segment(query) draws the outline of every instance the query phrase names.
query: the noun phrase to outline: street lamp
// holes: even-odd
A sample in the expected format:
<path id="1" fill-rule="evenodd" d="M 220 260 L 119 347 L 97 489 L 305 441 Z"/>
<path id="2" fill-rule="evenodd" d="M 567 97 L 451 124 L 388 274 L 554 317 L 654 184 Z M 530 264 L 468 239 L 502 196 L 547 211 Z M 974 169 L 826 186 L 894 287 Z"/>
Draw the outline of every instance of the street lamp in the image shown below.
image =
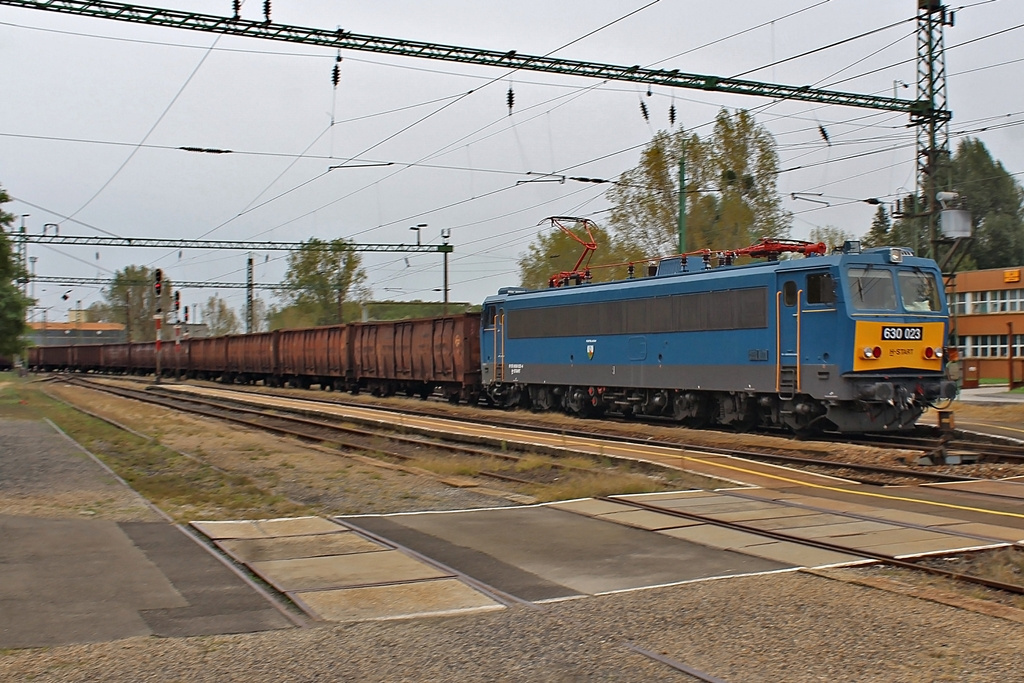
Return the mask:
<path id="1" fill-rule="evenodd" d="M 421 246 L 421 236 L 420 231 L 428 226 L 424 223 L 425 224 L 418 224 L 417 226 L 413 226 L 408 229 L 416 231 L 417 237 L 417 246 Z"/>
<path id="2" fill-rule="evenodd" d="M 443 312 L 446 317 L 448 313 L 449 293 L 449 286 L 448 265 L 450 248 L 443 251 L 443 259 L 444 263 L 443 272 L 444 272 L 443 287 L 444 307 Z M 444 245 L 448 245 L 451 233 L 450 227 L 441 229 L 441 235 Z"/>

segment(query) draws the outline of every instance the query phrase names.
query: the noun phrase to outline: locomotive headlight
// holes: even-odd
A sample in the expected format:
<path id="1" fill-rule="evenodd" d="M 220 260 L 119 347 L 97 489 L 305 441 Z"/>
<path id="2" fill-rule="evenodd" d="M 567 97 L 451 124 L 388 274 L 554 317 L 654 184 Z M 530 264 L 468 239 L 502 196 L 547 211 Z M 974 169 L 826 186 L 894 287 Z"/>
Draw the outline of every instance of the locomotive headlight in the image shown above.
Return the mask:
<path id="1" fill-rule="evenodd" d="M 903 249 L 896 247 L 889 250 L 889 259 L 890 263 L 897 264 L 902 263 L 903 259 Z"/>
<path id="2" fill-rule="evenodd" d="M 863 350 L 863 355 L 865 359 L 876 359 L 881 357 L 882 352 L 881 348 L 876 346 L 877 347 L 865 347 Z"/>
<path id="3" fill-rule="evenodd" d="M 943 351 L 941 347 L 926 347 L 923 353 L 924 357 L 929 360 L 934 359 L 941 359 L 943 356 Z"/>

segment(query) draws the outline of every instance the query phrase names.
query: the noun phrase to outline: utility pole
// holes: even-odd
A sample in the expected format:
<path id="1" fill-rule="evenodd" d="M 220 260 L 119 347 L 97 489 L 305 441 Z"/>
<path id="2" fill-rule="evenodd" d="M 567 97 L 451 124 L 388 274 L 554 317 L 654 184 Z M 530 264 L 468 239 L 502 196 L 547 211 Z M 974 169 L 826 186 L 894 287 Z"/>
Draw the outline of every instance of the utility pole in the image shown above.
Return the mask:
<path id="1" fill-rule="evenodd" d="M 450 248 L 443 251 L 443 298 L 444 304 L 442 313 L 446 316 L 448 315 L 449 293 L 449 272 L 448 267 Z M 443 246 L 450 246 L 449 242 L 451 231 L 448 227 L 441 230 L 441 235 L 443 242 Z"/>
<path id="2" fill-rule="evenodd" d="M 939 233 L 939 204 L 936 196 L 938 192 L 951 189 L 951 178 L 949 138 L 949 115 L 946 109 L 947 103 L 946 70 L 944 48 L 944 27 L 954 25 L 954 13 L 948 10 L 940 0 L 917 0 L 918 7 L 917 24 L 917 101 L 927 103 L 931 116 L 912 118 L 917 124 L 917 192 L 920 203 L 913 212 L 924 220 L 932 259 L 940 260 L 939 247 L 942 237 Z M 937 113 L 946 111 L 946 116 Z"/>
<path id="3" fill-rule="evenodd" d="M 247 287 L 246 310 L 246 333 L 250 334 L 254 332 L 254 313 L 253 309 L 254 297 L 254 270 L 252 253 L 250 253 L 247 260 Z"/>

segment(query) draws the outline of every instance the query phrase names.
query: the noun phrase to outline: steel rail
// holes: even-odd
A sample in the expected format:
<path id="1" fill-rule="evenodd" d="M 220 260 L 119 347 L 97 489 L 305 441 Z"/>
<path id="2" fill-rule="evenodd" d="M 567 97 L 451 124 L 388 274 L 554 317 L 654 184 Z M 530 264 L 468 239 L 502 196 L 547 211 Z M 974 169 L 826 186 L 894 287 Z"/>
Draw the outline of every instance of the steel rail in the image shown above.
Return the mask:
<path id="1" fill-rule="evenodd" d="M 862 557 L 905 569 L 917 570 L 952 579 L 976 584 L 995 589 L 1018 594 L 1024 594 L 1024 585 L 1008 583 L 950 571 L 928 566 L 865 549 L 848 547 L 824 541 L 787 534 L 779 531 L 764 529 L 740 523 L 721 520 L 712 517 L 659 506 L 635 500 L 616 497 L 600 496 L 597 500 L 630 506 L 649 511 L 753 534 L 770 538 L 774 540 L 793 543 L 844 554 Z"/>
<path id="2" fill-rule="evenodd" d="M 230 399 L 214 400 L 185 396 L 164 390 L 141 391 L 92 382 L 77 377 L 66 380 L 76 385 L 113 394 L 125 398 L 142 401 L 206 417 L 225 420 L 255 429 L 306 440 L 326 441 L 340 447 L 363 451 L 369 451 L 402 461 L 416 460 L 414 456 L 361 443 L 335 438 L 326 438 L 322 435 L 273 425 L 266 422 L 268 418 L 301 425 L 312 430 L 326 430 L 370 438 L 386 437 L 389 441 L 411 446 L 441 450 L 472 457 L 494 458 L 511 462 L 521 462 L 523 458 L 512 454 L 396 435 L 384 435 L 380 432 L 304 418 L 277 414 L 268 411 L 292 412 L 302 414 L 304 410 L 269 406 L 264 410 L 228 405 L 234 402 Z M 478 476 L 527 485 L 550 485 L 545 481 L 527 479 L 490 471 L 479 471 Z M 551 467 L 564 471 L 590 472 L 583 468 L 552 462 Z M 239 418 L 219 411 L 231 411 L 245 415 L 251 415 L 254 419 Z M 205 406 L 211 410 L 185 407 L 181 404 Z"/>
<path id="3" fill-rule="evenodd" d="M 925 471 L 908 468 L 836 461 L 792 455 L 752 451 L 653 439 L 637 439 L 632 437 L 591 430 L 580 430 L 525 423 L 514 419 L 490 418 L 482 419 L 465 416 L 457 416 L 460 421 L 483 425 L 504 427 L 581 438 L 598 438 L 626 445 L 692 450 L 761 462 L 775 461 L 793 465 L 812 466 L 918 479 L 937 482 L 967 482 L 983 480 L 978 477 Z M 394 407 L 340 400 L 330 400 L 312 397 L 289 397 L 293 399 L 330 405 L 346 405 L 374 411 L 396 411 Z M 444 419 L 453 419 L 452 415 L 439 411 L 401 409 L 406 413 Z M 849 480 L 878 485 L 877 480 L 846 476 Z M 224 389 L 245 394 L 267 395 L 238 388 Z"/>

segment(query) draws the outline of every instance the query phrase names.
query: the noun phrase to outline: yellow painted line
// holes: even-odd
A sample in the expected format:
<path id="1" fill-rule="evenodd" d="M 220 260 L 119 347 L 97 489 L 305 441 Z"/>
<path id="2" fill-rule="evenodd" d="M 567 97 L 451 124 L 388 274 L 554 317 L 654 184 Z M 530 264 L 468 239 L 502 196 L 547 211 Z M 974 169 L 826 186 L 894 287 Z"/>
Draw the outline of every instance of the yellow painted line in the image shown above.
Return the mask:
<path id="1" fill-rule="evenodd" d="M 1024 519 L 1024 514 L 992 510 L 952 504 L 891 495 L 805 482 L 777 475 L 759 472 L 736 466 L 719 463 L 714 463 L 698 458 L 680 455 L 679 458 L 708 465 L 768 478 L 807 487 L 881 499 L 916 503 L 933 506 Z"/>
<path id="2" fill-rule="evenodd" d="M 957 420 L 957 423 L 970 426 L 981 426 L 995 429 L 999 429 L 1024 433 L 1024 429 L 1010 427 L 999 424 L 992 424 L 980 422 L 968 422 Z"/>

